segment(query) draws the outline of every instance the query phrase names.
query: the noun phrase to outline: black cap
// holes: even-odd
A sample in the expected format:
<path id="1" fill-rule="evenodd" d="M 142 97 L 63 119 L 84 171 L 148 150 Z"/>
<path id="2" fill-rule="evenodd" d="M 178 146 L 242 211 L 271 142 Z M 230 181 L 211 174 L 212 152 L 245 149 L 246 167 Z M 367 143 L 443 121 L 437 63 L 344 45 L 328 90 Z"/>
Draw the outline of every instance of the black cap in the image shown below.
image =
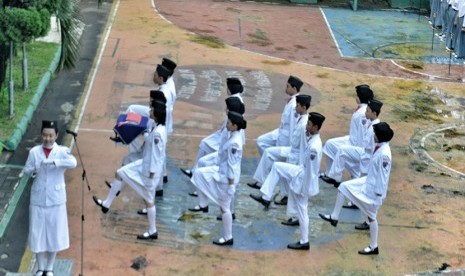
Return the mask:
<path id="1" fill-rule="evenodd" d="M 171 74 L 171 71 L 169 69 L 162 65 L 158 64 L 156 70 L 157 74 L 162 77 L 167 79 Z"/>
<path id="2" fill-rule="evenodd" d="M 150 97 L 152 100 L 156 100 L 162 102 L 166 104 L 167 100 L 163 92 L 158 90 L 150 90 Z"/>
<path id="3" fill-rule="evenodd" d="M 231 94 L 242 93 L 243 91 L 243 87 L 241 81 L 237 78 L 227 78 L 227 84 L 228 90 L 229 90 Z"/>
<path id="4" fill-rule="evenodd" d="M 42 128 L 40 129 L 48 128 L 52 128 L 56 130 L 58 129 L 58 126 L 57 121 L 51 121 L 43 120 L 42 123 Z"/>
<path id="5" fill-rule="evenodd" d="M 382 143 L 383 142 L 389 142 L 393 137 L 394 133 L 393 131 L 388 124 L 384 122 L 380 122 L 380 123 L 373 125 L 374 132 L 378 140 L 378 142 Z"/>
<path id="6" fill-rule="evenodd" d="M 310 112 L 308 115 L 308 120 L 312 122 L 314 125 L 318 125 L 320 129 L 325 119 L 325 118 L 322 114 L 315 112 Z"/>
<path id="7" fill-rule="evenodd" d="M 368 105 L 372 111 L 376 112 L 378 116 L 380 114 L 381 108 L 383 105 L 383 103 L 375 99 L 373 99 L 368 102 Z"/>
<path id="8" fill-rule="evenodd" d="M 312 97 L 309 95 L 297 95 L 296 98 L 296 102 L 302 105 L 308 106 L 306 107 L 308 108 L 310 106 Z"/>
<path id="9" fill-rule="evenodd" d="M 229 97 L 226 99 L 225 100 L 228 111 L 231 111 L 236 112 L 242 115 L 245 111 L 245 107 L 244 105 L 239 98 L 235 97 Z"/>
<path id="10" fill-rule="evenodd" d="M 355 87 L 357 95 L 359 98 L 361 103 L 365 103 L 366 104 L 371 100 L 372 100 L 374 96 L 373 92 L 369 86 L 370 85 L 362 84 L 364 85 L 359 85 Z"/>
<path id="11" fill-rule="evenodd" d="M 300 79 L 296 77 L 291 75 L 288 80 L 288 82 L 291 86 L 296 88 L 298 92 L 299 90 L 300 92 L 301 86 L 302 88 L 303 83 Z"/>
<path id="12" fill-rule="evenodd" d="M 162 61 L 162 65 L 164 66 L 171 71 L 171 75 L 173 74 L 175 69 L 177 66 L 177 64 L 171 60 L 167 58 L 163 58 Z"/>

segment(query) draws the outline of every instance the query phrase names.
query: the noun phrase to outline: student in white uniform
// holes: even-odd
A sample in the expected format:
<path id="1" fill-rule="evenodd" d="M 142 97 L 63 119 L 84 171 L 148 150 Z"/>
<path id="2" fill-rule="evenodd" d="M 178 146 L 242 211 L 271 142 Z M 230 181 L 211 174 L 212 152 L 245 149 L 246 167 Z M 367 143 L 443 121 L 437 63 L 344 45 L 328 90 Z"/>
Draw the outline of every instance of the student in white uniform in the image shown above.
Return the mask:
<path id="1" fill-rule="evenodd" d="M 163 169 L 163 163 L 165 158 L 166 132 L 165 124 L 166 120 L 166 106 L 163 102 L 155 101 L 151 105 L 152 109 L 151 118 L 154 122 L 144 135 L 144 149 L 142 158 L 126 165 L 116 171 L 115 177 L 111 184 L 111 188 L 105 200 L 98 199 L 96 196 L 92 196 L 94 201 L 101 209 L 103 213 L 107 213 L 117 193 L 123 188 L 126 183 L 145 201 L 149 226 L 149 231 L 137 236 L 137 239 L 148 240 L 158 239 L 158 235 L 156 227 L 156 210 L 154 200 L 156 187 L 162 185 L 161 180 Z"/>
<path id="2" fill-rule="evenodd" d="M 176 100 L 176 90 L 174 81 L 173 77 L 174 71 L 177 66 L 177 64 L 171 60 L 167 58 L 163 58 L 162 61 L 162 66 L 166 67 L 170 72 L 169 71 L 169 76 L 166 82 L 166 84 L 171 95 L 172 103 L 170 107 L 166 107 L 171 110 L 167 112 L 167 114 L 171 114 L 167 117 L 166 126 L 168 135 L 172 133 L 173 131 L 173 119 L 172 115 L 174 108 L 174 107 Z"/>
<path id="3" fill-rule="evenodd" d="M 58 136 L 58 127 L 56 121 L 42 121 L 41 133 L 43 142 L 42 145 L 35 146 L 30 151 L 23 172 L 34 179 L 31 191 L 29 213 L 29 247 L 32 252 L 36 254 L 38 270 L 34 275 L 39 276 L 54 276 L 53 269 L 56 256 L 58 252 L 69 248 L 69 235 L 67 215 L 66 200 L 65 171 L 68 169 L 75 168 L 77 164 L 76 160 L 67 147 L 60 146 L 55 142 Z"/>
<path id="4" fill-rule="evenodd" d="M 260 186 L 261 195 L 250 194 L 250 197 L 260 202 L 266 207 L 268 207 L 271 201 L 275 185 L 268 185 L 275 182 L 266 182 L 265 180 L 269 174 L 272 168 L 274 163 L 279 161 L 297 165 L 303 164 L 306 142 L 305 138 L 306 126 L 308 118 L 307 110 L 310 106 L 311 100 L 311 96 L 307 95 L 296 95 L 296 102 L 295 113 L 297 116 L 297 123 L 293 130 L 291 137 L 291 142 L 290 146 L 284 147 L 273 147 L 267 148 L 261 158 L 253 177 L 257 182 L 256 186 L 259 186 L 258 183 L 266 183 L 268 184 Z M 282 197 L 281 200 L 275 201 L 276 204 L 281 205 L 287 205 L 287 192 L 286 187 L 281 186 L 280 192 Z"/>
<path id="5" fill-rule="evenodd" d="M 308 208 L 308 203 L 309 197 L 316 196 L 319 192 L 319 173 L 322 156 L 322 143 L 319 132 L 324 121 L 325 117 L 319 113 L 311 112 L 308 119 L 306 138 L 307 142 L 305 154 L 305 163 L 297 168 L 294 164 L 294 169 L 289 169 L 290 174 L 286 177 L 286 182 L 289 187 L 289 202 L 287 208 L 287 215 L 292 217 L 288 220 L 281 223 L 285 225 L 293 225 L 293 217 L 297 218 L 297 222 L 299 226 L 301 235 L 300 240 L 287 246 L 289 249 L 302 250 L 309 250 L 310 246 L 308 238 L 309 227 Z"/>
<path id="6" fill-rule="evenodd" d="M 297 116 L 295 112 L 296 100 L 296 96 L 299 95 L 300 90 L 304 83 L 297 77 L 291 75 L 288 79 L 286 86 L 285 92 L 289 97 L 282 114 L 279 128 L 273 130 L 258 137 L 257 140 L 257 147 L 260 154 L 262 158 L 264 153 L 267 148 L 274 147 L 289 147 L 291 142 L 290 140 L 297 120 Z M 247 183 L 248 187 L 249 186 L 256 189 L 261 189 L 258 181 Z"/>
<path id="7" fill-rule="evenodd" d="M 355 87 L 356 93 L 356 101 L 358 106 L 357 110 L 353 113 L 350 124 L 349 135 L 328 139 L 324 145 L 323 151 L 326 156 L 326 163 L 325 172 L 323 176 L 328 175 L 334 159 L 339 148 L 344 145 L 354 145 L 354 146 L 362 144 L 364 138 L 362 129 L 362 125 L 360 121 L 365 117 L 366 108 L 369 101 L 373 99 L 373 92 L 368 85 L 359 85 Z"/>
<path id="8" fill-rule="evenodd" d="M 383 121 L 373 126 L 374 130 L 374 140 L 376 144 L 372 158 L 369 165 L 367 176 L 360 178 L 351 180 L 341 183 L 333 211 L 330 215 L 320 213 L 319 216 L 324 220 L 330 222 L 332 226 L 336 227 L 338 222 L 339 216 L 346 197 L 357 206 L 358 206 L 362 213 L 368 217 L 370 233 L 370 245 L 357 253 L 364 255 L 370 255 L 379 254 L 378 241 L 378 227 L 377 214 L 387 193 L 392 161 L 391 152 L 389 142 L 392 138 L 394 133 L 388 124 Z"/>
<path id="9" fill-rule="evenodd" d="M 158 85 L 158 90 L 164 93 L 166 100 L 166 122 L 168 122 L 168 118 L 172 118 L 173 105 L 174 103 L 173 94 L 168 86 L 167 81 L 169 77 L 172 73 L 169 69 L 162 65 L 158 64 L 154 73 L 153 80 L 154 84 Z M 168 183 L 168 178 L 166 164 L 166 158 L 163 165 L 163 183 Z M 163 196 L 163 185 L 157 185 L 156 196 Z M 165 142 L 166 140 L 165 149 L 166 149 L 168 142 L 168 133 L 166 130 L 165 135 L 166 135 Z"/>
<path id="10" fill-rule="evenodd" d="M 180 169 L 184 174 L 191 178 L 195 170 L 199 164 L 199 160 L 205 156 L 215 152 L 218 152 L 222 134 L 226 130 L 226 126 L 228 119 L 226 114 L 223 123 L 217 131 L 202 139 L 199 145 L 199 148 L 194 166 L 189 169 Z M 233 97 L 239 99 L 243 104 L 243 100 L 241 94 L 245 90 L 241 82 L 238 78 L 227 78 L 226 82 L 227 86 L 227 92 L 228 98 Z M 244 145 L 245 143 L 245 135 L 244 138 Z"/>
<path id="11" fill-rule="evenodd" d="M 362 174 L 366 174 L 367 172 L 369 163 L 374 149 L 373 126 L 374 125 L 380 122 L 378 117 L 380 113 L 383 103 L 375 99 L 369 101 L 366 109 L 365 116 L 360 122 L 362 124 L 361 128 L 364 138 L 363 143 L 356 145 L 343 145 L 338 149 L 328 174 L 321 177 L 324 182 L 338 186 L 342 180 L 342 176 L 344 169 L 348 170 L 351 178 L 360 178 Z"/>
<path id="12" fill-rule="evenodd" d="M 122 161 L 122 166 L 126 165 L 139 159 L 143 158 L 144 142 L 144 133 L 142 133 L 128 145 L 128 155 L 125 156 Z M 158 101 L 162 102 L 166 104 L 166 99 L 163 92 L 156 90 L 150 90 L 150 102 Z M 149 119 L 147 125 L 147 129 L 151 128 L 154 121 Z M 139 113 L 138 114 L 142 116 L 147 115 L 150 119 L 150 103 L 147 107 L 149 110 L 146 114 L 143 115 Z M 111 187 L 111 183 L 105 179 L 105 183 L 109 189 Z M 119 190 L 116 195 L 117 197 L 119 194 Z M 146 106 L 140 106 L 145 108 Z M 143 109 L 139 109 L 140 112 Z M 133 104 L 129 107 L 134 106 Z M 129 111 L 132 112 L 134 111 Z"/>
<path id="13" fill-rule="evenodd" d="M 232 198 L 240 179 L 243 142 L 240 132 L 241 129 L 246 129 L 247 122 L 243 118 L 241 114 L 234 112 L 228 112 L 228 119 L 227 128 L 229 133 L 227 142 L 219 149 L 218 156 L 218 162 L 219 166 L 213 166 L 200 168 L 194 172 L 191 182 L 196 186 L 199 200 L 199 204 L 188 210 L 195 212 L 208 212 L 208 199 L 219 205 L 222 213 L 223 231 L 223 237 L 213 241 L 214 244 L 222 246 L 227 245 L 233 245 L 232 224 L 232 216 L 230 208 Z"/>

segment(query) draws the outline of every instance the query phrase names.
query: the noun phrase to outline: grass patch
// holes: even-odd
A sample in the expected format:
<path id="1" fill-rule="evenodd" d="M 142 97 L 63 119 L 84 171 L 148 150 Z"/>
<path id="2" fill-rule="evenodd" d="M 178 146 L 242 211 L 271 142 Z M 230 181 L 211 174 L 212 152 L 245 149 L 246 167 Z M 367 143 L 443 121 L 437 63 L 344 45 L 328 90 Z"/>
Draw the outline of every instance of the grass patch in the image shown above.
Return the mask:
<path id="1" fill-rule="evenodd" d="M 323 72 L 325 73 L 320 73 L 316 75 L 316 77 L 321 78 L 328 78 L 330 74 L 327 72 Z"/>
<path id="2" fill-rule="evenodd" d="M 292 62 L 288 60 L 272 61 L 268 60 L 264 60 L 262 61 L 261 62 L 261 63 L 269 65 L 290 65 Z"/>
<path id="3" fill-rule="evenodd" d="M 416 61 L 414 62 L 409 62 L 405 64 L 405 67 L 411 69 L 415 69 L 422 70 L 424 69 L 424 65 L 426 65 L 422 62 Z"/>
<path id="4" fill-rule="evenodd" d="M 22 118 L 30 103 L 30 101 L 34 95 L 43 76 L 48 69 L 55 54 L 59 47 L 59 44 L 54 43 L 40 42 L 38 41 L 27 44 L 28 71 L 29 81 L 29 91 L 24 91 L 22 87 L 22 55 L 19 47 L 17 50 L 17 54 L 14 58 L 13 70 L 14 88 L 14 117 L 10 119 L 9 116 L 8 90 L 9 76 L 9 67 L 8 71 L 4 86 L 1 90 L 0 101 L 0 141 L 5 141 L 9 139 L 17 125 Z"/>
<path id="5" fill-rule="evenodd" d="M 272 44 L 266 32 L 265 32 L 260 29 L 256 29 L 254 33 L 249 33 L 247 34 L 250 39 L 247 41 L 252 44 L 256 44 L 260 46 L 267 46 Z"/>
<path id="6" fill-rule="evenodd" d="M 408 97 L 407 102 L 410 104 L 399 105 L 395 106 L 393 110 L 393 114 L 401 120 L 404 121 L 416 122 L 421 121 L 432 121 L 438 123 L 442 123 L 443 119 L 438 113 L 435 106 L 442 103 L 437 99 L 433 98 L 429 95 L 427 95 L 417 91 L 413 91 Z"/>
<path id="7" fill-rule="evenodd" d="M 225 48 L 225 46 L 224 42 L 220 39 L 214 36 L 210 35 L 193 35 L 192 37 L 191 35 L 190 41 L 203 45 L 208 47 L 217 49 L 221 48 Z"/>

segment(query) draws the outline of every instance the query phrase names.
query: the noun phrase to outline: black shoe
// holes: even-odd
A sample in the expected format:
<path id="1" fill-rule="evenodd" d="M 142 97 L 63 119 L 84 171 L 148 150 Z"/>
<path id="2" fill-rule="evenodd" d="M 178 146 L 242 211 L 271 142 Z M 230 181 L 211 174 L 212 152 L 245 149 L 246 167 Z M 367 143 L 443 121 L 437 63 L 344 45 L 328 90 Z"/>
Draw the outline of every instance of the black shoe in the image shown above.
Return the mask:
<path id="1" fill-rule="evenodd" d="M 362 255 L 377 255 L 379 254 L 379 250 L 377 246 L 375 249 L 373 249 L 369 246 L 357 252 Z"/>
<path id="2" fill-rule="evenodd" d="M 266 208 L 268 208 L 271 202 L 267 200 L 263 199 L 259 194 L 258 196 L 253 194 L 250 194 L 250 197 L 259 202 Z"/>
<path id="3" fill-rule="evenodd" d="M 192 192 L 187 193 L 189 194 L 189 195 L 194 197 L 198 197 L 198 195 L 196 191 Z"/>
<path id="4" fill-rule="evenodd" d="M 191 170 L 187 169 L 180 168 L 180 169 L 182 172 L 183 173 L 190 178 L 192 178 L 193 173 L 192 172 Z"/>
<path id="5" fill-rule="evenodd" d="M 302 244 L 301 244 L 299 240 L 298 242 L 290 244 L 289 243 L 287 247 L 288 249 L 301 250 L 309 250 L 310 248 L 309 242 Z"/>
<path id="6" fill-rule="evenodd" d="M 329 184 L 335 185 L 333 186 L 337 188 L 338 188 L 340 184 L 341 183 L 336 181 L 336 180 L 325 175 L 320 176 L 320 178 L 325 182 Z"/>
<path id="7" fill-rule="evenodd" d="M 291 218 L 287 219 L 289 220 L 283 221 L 282 220 L 281 224 L 289 226 L 299 226 L 300 224 L 299 225 L 299 220 L 294 220 Z"/>
<path id="8" fill-rule="evenodd" d="M 208 213 L 209 208 L 207 207 L 209 206 L 201 207 L 199 206 L 201 205 L 197 205 L 191 208 L 188 208 L 189 211 L 195 212 L 199 212 Z"/>
<path id="9" fill-rule="evenodd" d="M 44 274 L 45 272 L 41 270 L 37 270 L 37 272 L 33 275 L 36 276 L 42 276 L 46 274 Z"/>
<path id="10" fill-rule="evenodd" d="M 158 197 L 163 197 L 163 190 L 160 190 L 156 191 L 156 192 L 155 196 Z"/>
<path id="11" fill-rule="evenodd" d="M 145 208 L 141 209 L 140 208 L 137 212 L 137 214 L 142 215 L 147 215 L 147 209 Z"/>
<path id="12" fill-rule="evenodd" d="M 43 272 L 42 276 L 54 276 L 54 272 L 52 271 L 43 271 Z"/>
<path id="13" fill-rule="evenodd" d="M 120 138 L 122 137 L 117 136 L 115 137 L 110 137 L 108 138 L 116 143 L 124 143 L 124 141 Z"/>
<path id="14" fill-rule="evenodd" d="M 349 204 L 347 205 L 343 205 L 343 208 L 350 209 L 360 209 L 354 204 Z"/>
<path id="15" fill-rule="evenodd" d="M 233 238 L 232 238 L 228 240 L 223 239 L 225 238 L 221 238 L 217 241 L 213 241 L 213 244 L 221 246 L 233 245 Z"/>
<path id="16" fill-rule="evenodd" d="M 261 189 L 261 186 L 258 185 L 258 182 L 255 182 L 251 183 L 247 183 L 248 186 L 255 189 Z"/>
<path id="17" fill-rule="evenodd" d="M 274 203 L 277 205 L 287 205 L 288 201 L 288 197 L 286 196 L 285 196 L 283 198 L 279 200 L 275 200 Z"/>
<path id="18" fill-rule="evenodd" d="M 364 222 L 360 224 L 356 224 L 355 227 L 356 230 L 369 230 L 370 228 L 369 224 L 366 222 Z"/>
<path id="19" fill-rule="evenodd" d="M 168 181 L 168 176 L 163 176 L 163 183 L 167 183 Z"/>
<path id="20" fill-rule="evenodd" d="M 109 210 L 110 209 L 104 206 L 103 207 L 103 203 L 102 200 L 98 199 L 94 194 L 93 199 L 93 201 L 99 206 L 101 207 L 101 210 L 104 214 L 108 212 Z"/>
<path id="21" fill-rule="evenodd" d="M 139 235 L 137 235 L 137 239 L 142 240 L 151 240 L 158 239 L 158 233 L 156 232 L 152 234 L 147 233 L 149 232 L 144 232 L 143 234 Z"/>
<path id="22" fill-rule="evenodd" d="M 222 215 L 221 214 L 217 216 L 216 219 L 220 221 L 222 221 Z M 232 219 L 235 220 L 235 215 L 236 214 L 232 213 Z"/>
<path id="23" fill-rule="evenodd" d="M 105 181 L 105 185 L 106 183 L 107 187 L 111 189 L 112 186 L 110 182 L 106 180 Z M 119 196 L 120 192 L 119 190 L 116 195 L 117 196 Z"/>
<path id="24" fill-rule="evenodd" d="M 326 221 L 330 222 L 332 226 L 336 227 L 338 223 L 338 220 L 336 220 L 332 219 L 330 215 L 326 215 L 319 213 L 320 218 L 321 218 Z"/>

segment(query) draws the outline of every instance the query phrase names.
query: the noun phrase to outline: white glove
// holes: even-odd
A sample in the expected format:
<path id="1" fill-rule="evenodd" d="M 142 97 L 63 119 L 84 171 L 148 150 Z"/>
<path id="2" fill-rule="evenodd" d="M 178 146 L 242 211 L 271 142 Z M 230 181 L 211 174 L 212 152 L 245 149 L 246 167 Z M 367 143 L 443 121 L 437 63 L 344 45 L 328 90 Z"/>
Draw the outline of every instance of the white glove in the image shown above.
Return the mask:
<path id="1" fill-rule="evenodd" d="M 235 193 L 235 185 L 229 185 L 228 188 L 227 193 L 229 196 L 233 196 Z"/>

